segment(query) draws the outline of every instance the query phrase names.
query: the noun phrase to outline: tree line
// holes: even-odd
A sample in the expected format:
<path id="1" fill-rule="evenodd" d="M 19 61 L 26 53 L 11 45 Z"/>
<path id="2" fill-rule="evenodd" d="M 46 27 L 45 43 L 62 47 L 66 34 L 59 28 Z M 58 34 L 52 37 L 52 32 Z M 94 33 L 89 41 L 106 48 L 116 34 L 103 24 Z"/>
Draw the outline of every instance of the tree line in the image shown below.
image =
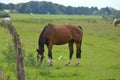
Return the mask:
<path id="1" fill-rule="evenodd" d="M 100 10 L 96 7 L 90 7 L 92 8 L 86 7 L 82 7 L 84 6 L 79 7 L 65 6 L 57 4 L 51 2 L 41 1 L 42 2 L 36 1 L 29 1 L 31 2 L 24 3 L 20 3 L 16 4 L 10 3 L 8 4 L 0 3 L 0 10 L 8 9 L 10 10 L 15 9 L 20 13 L 28 13 L 43 14 L 63 14 L 78 15 L 109 15 L 113 14 L 113 11 L 118 11 L 112 8 L 107 7 L 103 8 L 100 9 Z"/>

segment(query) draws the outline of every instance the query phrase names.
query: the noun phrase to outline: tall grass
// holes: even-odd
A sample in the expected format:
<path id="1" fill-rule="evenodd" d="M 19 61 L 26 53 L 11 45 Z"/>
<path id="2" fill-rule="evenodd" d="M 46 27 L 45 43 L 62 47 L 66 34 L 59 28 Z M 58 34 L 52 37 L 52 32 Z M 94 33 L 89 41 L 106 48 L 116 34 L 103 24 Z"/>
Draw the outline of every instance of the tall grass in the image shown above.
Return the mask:
<path id="1" fill-rule="evenodd" d="M 4 74 L 4 76 L 3 80 L 16 80 L 16 56 L 13 44 L 12 39 L 12 37 L 10 35 L 8 30 L 0 27 L 0 72 L 1 70 Z"/>

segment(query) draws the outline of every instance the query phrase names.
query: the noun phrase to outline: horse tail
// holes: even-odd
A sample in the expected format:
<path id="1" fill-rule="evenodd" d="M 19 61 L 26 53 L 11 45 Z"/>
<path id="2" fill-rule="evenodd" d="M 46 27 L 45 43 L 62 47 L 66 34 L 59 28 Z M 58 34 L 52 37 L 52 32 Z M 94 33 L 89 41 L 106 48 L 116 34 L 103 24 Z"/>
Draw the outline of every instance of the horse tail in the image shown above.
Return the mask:
<path id="1" fill-rule="evenodd" d="M 83 31 L 82 27 L 81 26 L 77 26 L 82 30 Z"/>
<path id="2" fill-rule="evenodd" d="M 83 30 L 81 26 L 77 26 L 81 29 L 82 36 L 81 37 L 83 36 Z M 82 40 L 81 41 L 82 43 Z"/>

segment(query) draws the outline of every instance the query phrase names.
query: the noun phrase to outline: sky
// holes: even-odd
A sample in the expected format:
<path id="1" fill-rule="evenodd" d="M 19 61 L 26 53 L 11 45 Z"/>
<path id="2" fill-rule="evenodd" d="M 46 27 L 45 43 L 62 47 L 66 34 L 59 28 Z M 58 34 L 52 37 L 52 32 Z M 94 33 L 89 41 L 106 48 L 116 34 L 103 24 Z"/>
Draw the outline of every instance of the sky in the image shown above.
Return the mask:
<path id="1" fill-rule="evenodd" d="M 16 4 L 19 3 L 23 3 L 31 1 L 47 1 L 59 4 L 66 6 L 71 6 L 76 7 L 80 6 L 79 7 L 83 6 L 86 7 L 97 7 L 99 9 L 106 7 L 111 7 L 115 9 L 120 10 L 120 0 L 0 0 L 0 2 L 8 4 L 8 3 L 12 3 Z"/>

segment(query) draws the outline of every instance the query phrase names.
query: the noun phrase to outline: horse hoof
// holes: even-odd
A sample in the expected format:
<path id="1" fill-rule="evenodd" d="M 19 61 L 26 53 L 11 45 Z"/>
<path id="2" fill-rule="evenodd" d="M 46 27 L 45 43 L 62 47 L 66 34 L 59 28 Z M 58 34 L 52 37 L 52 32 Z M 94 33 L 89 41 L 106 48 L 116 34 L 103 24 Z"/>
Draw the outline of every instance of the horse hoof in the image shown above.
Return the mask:
<path id="1" fill-rule="evenodd" d="M 68 66 L 68 64 L 65 64 L 65 66 Z"/>
<path id="2" fill-rule="evenodd" d="M 47 66 L 54 66 L 51 64 L 47 64 Z"/>
<path id="3" fill-rule="evenodd" d="M 77 63 L 76 66 L 79 66 L 79 63 Z"/>
<path id="4" fill-rule="evenodd" d="M 66 63 L 65 66 L 68 66 L 70 64 Z"/>

